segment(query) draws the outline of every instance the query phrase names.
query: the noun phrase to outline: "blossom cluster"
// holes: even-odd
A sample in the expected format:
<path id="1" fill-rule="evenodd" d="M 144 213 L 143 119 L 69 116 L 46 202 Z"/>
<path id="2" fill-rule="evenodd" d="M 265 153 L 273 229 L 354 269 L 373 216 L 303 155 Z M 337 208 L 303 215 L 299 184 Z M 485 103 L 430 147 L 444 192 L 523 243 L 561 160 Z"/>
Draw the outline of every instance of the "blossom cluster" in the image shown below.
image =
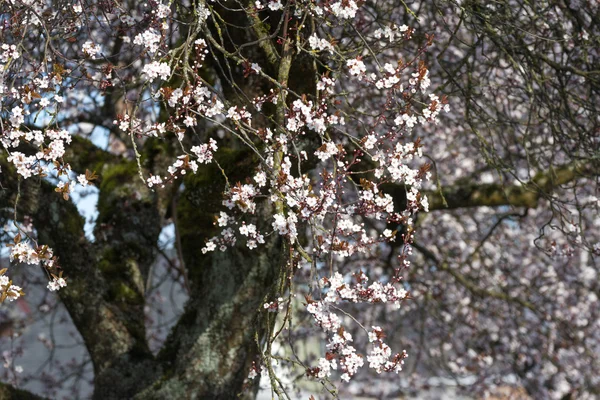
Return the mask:
<path id="1" fill-rule="evenodd" d="M 66 281 L 62 276 L 62 271 L 56 275 L 50 271 L 58 271 L 60 267 L 57 262 L 57 258 L 53 253 L 52 249 L 45 245 L 32 247 L 31 241 L 21 241 L 21 235 L 19 232 L 14 239 L 14 243 L 9 245 L 10 251 L 9 256 L 9 260 L 23 264 L 34 265 L 39 265 L 47 271 L 52 278 L 48 285 L 49 291 L 55 291 L 67 285 Z M 3 302 L 7 297 L 11 302 L 22 296 L 23 292 L 19 286 L 13 285 L 9 278 L 3 274 L 8 270 L 4 269 L 0 272 L 0 295 Z"/>
<path id="2" fill-rule="evenodd" d="M 56 184 L 60 192 L 67 193 L 78 183 L 86 185 L 82 179 L 72 179 L 71 168 L 69 164 L 64 162 L 63 158 L 69 145 L 72 141 L 72 135 L 68 130 L 55 128 L 31 129 L 26 124 L 26 120 L 31 115 L 37 115 L 42 110 L 56 113 L 65 99 L 60 95 L 58 86 L 63 82 L 61 73 L 65 72 L 61 67 L 55 66 L 56 71 L 50 74 L 44 74 L 30 79 L 29 84 L 25 84 L 11 88 L 9 95 L 3 99 L 3 104 L 10 104 L 7 123 L 3 125 L 3 130 L 0 134 L 0 144 L 8 154 L 7 160 L 15 166 L 17 173 L 25 179 L 35 176 L 44 176 L 55 171 L 57 178 L 66 177 L 66 181 L 58 180 Z M 49 110 L 50 100 L 49 93 L 53 94 L 52 98 L 54 110 Z"/>
<path id="3" fill-rule="evenodd" d="M 148 76 L 148 79 L 152 81 L 159 77 L 163 80 L 168 80 L 171 73 L 171 70 L 168 64 L 163 62 L 154 61 L 145 65 L 141 72 Z"/>
<path id="4" fill-rule="evenodd" d="M 6 269 L 0 270 L 0 303 L 7 299 L 10 301 L 14 301 L 24 294 L 21 287 L 12 284 L 12 282 L 9 277 L 5 275 Z"/>
<path id="5" fill-rule="evenodd" d="M 17 46 L 13 44 L 11 45 L 5 43 L 0 46 L 0 65 L 3 65 L 7 63 L 12 59 L 16 59 L 20 57 L 20 54 L 18 50 L 17 51 Z"/>
<path id="6" fill-rule="evenodd" d="M 330 376 L 332 371 L 337 369 L 337 359 L 342 373 L 340 379 L 348 382 L 364 363 L 363 357 L 356 353 L 356 349 L 350 344 L 353 340 L 352 335 L 344 330 L 341 318 L 331 308 L 342 301 L 357 303 L 389 303 L 399 305 L 401 301 L 408 297 L 408 293 L 403 289 L 398 289 L 392 283 L 383 284 L 379 282 L 374 282 L 367 287 L 368 278 L 362 273 L 354 275 L 356 282 L 352 284 L 345 282 L 343 276 L 336 272 L 330 279 L 322 278 L 322 286 L 329 288 L 323 300 L 316 301 L 307 296 L 307 310 L 313 317 L 317 325 L 330 334 L 325 357 L 320 359 L 317 367 L 311 368 L 307 371 L 307 375 L 322 379 Z M 382 341 L 385 336 L 380 327 L 373 327 L 373 331 L 368 333 L 369 341 L 373 343 L 373 348 L 367 357 L 369 367 L 375 369 L 377 373 L 388 372 L 392 371 L 398 373 L 402 370 L 403 359 L 407 357 L 406 351 L 392 356 L 390 347 Z"/>
<path id="7" fill-rule="evenodd" d="M 268 303 L 264 303 L 263 308 L 268 311 L 271 312 L 277 312 L 283 310 L 285 306 L 284 299 L 280 297 L 276 300 L 278 301 L 273 301 Z"/>
<path id="8" fill-rule="evenodd" d="M 97 54 L 101 52 L 101 49 L 99 45 L 92 42 L 92 41 L 88 41 L 83 44 L 82 49 L 83 53 L 87 56 L 91 58 L 96 58 Z"/>
<path id="9" fill-rule="evenodd" d="M 387 39 L 391 43 L 398 39 L 403 37 L 411 31 L 408 26 L 404 25 L 399 26 L 399 27 L 394 24 L 390 26 L 385 26 L 384 28 L 380 28 L 373 32 L 373 36 L 378 39 L 382 39 L 383 38 Z"/>
<path id="10" fill-rule="evenodd" d="M 281 1 L 282 0 L 264 0 L 266 1 L 257 0 L 254 4 L 256 9 L 261 10 L 265 9 L 265 7 L 269 9 L 271 11 L 277 11 L 283 9 L 283 5 Z"/>

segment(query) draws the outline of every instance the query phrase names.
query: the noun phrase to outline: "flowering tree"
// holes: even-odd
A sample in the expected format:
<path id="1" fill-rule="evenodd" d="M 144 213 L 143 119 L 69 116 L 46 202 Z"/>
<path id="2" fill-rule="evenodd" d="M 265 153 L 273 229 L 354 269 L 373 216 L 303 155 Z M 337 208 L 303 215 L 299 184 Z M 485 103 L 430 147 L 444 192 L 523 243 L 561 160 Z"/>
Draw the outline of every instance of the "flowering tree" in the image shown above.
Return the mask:
<path id="1" fill-rule="evenodd" d="M 599 389 L 595 258 L 598 252 L 597 147 L 597 72 L 592 69 L 595 7 L 558 6 L 503 14 L 474 3 L 459 7 L 451 3 L 398 5 L 391 2 L 342 0 L 149 2 L 11 0 L 1 4 L 2 132 L 0 215 L 10 266 L 0 272 L 1 307 L 11 307 L 41 287 L 60 296 L 60 304 L 43 293 L 37 309 L 44 313 L 61 304 L 67 311 L 93 366 L 94 398 L 252 398 L 262 385 L 280 398 L 295 398 L 298 387 L 319 397 L 347 397 L 366 381 L 394 382 L 390 385 L 371 385 L 365 392 L 378 396 L 405 388 L 420 390 L 431 376 L 451 376 L 470 389 L 490 393 L 512 385 L 539 396 L 590 395 Z M 162 279 L 156 276 L 159 260 L 188 301 L 165 337 L 157 338 L 150 314 Z M 6 352 L 4 397 L 21 398 L 22 367 Z M 554 28 L 581 45 L 536 45 L 537 57 L 530 54 L 531 38 L 545 35 Z M 568 14 L 580 24 L 546 27 L 531 16 L 542 12 Z M 87 226 L 77 207 L 87 193 L 97 197 L 97 216 Z M 44 382 L 52 390 L 65 383 L 59 376 Z M 40 267 L 29 279 L 18 269 Z M 161 233 L 171 237 L 172 247 L 162 245 Z M 517 36 L 513 48 L 502 29 Z M 564 70 L 577 76 L 563 82 Z M 522 38 L 517 31 L 539 32 Z"/>

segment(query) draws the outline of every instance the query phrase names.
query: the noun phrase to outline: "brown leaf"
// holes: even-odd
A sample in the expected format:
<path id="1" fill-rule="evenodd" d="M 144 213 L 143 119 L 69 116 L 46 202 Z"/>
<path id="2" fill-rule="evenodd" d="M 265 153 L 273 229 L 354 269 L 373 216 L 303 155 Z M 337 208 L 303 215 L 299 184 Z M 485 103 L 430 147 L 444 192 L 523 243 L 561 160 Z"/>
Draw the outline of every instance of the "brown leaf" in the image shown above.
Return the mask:
<path id="1" fill-rule="evenodd" d="M 62 76 L 65 72 L 64 66 L 62 64 L 58 63 L 54 63 L 53 68 L 53 72 L 58 76 Z"/>
<path id="2" fill-rule="evenodd" d="M 307 303 L 307 304 L 311 304 L 315 302 L 311 297 L 309 294 L 305 294 L 305 296 L 304 296 Z"/>
<path id="3" fill-rule="evenodd" d="M 96 173 L 96 171 L 91 172 L 87 169 L 86 168 L 85 176 L 88 181 L 92 181 L 97 179 L 98 177 L 98 175 Z"/>

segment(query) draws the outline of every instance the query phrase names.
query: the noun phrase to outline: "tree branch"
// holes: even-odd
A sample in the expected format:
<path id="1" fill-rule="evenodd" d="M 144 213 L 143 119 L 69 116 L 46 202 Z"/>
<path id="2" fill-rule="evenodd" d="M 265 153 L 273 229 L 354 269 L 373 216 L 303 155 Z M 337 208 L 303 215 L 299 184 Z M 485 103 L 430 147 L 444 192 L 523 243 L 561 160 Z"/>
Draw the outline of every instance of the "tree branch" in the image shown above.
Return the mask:
<path id="1" fill-rule="evenodd" d="M 0 382 L 0 399 L 5 400 L 40 400 L 45 399 L 25 390 L 14 388 L 13 386 Z"/>
<path id="2" fill-rule="evenodd" d="M 596 176 L 600 173 L 600 169 L 594 168 L 593 163 L 575 163 L 538 174 L 530 181 L 520 186 L 515 185 L 507 186 L 499 184 L 470 184 L 458 185 L 442 188 L 442 192 L 437 191 L 427 191 L 423 192 L 429 199 L 430 210 L 452 209 L 487 206 L 493 207 L 498 206 L 506 206 L 536 208 L 540 199 L 549 196 L 552 192 L 561 186 L 587 176 Z M 447 203 L 447 208 L 444 204 L 443 197 Z"/>
<path id="3" fill-rule="evenodd" d="M 445 261 L 440 262 L 432 252 L 416 243 L 413 243 L 413 247 L 415 248 L 428 259 L 434 263 L 438 269 L 446 272 L 452 276 L 458 284 L 462 286 L 474 295 L 481 297 L 487 297 L 514 303 L 518 304 L 537 313 L 538 311 L 535 305 L 526 300 L 516 297 L 509 296 L 508 294 L 498 291 L 485 289 L 480 287 L 475 284 L 468 278 L 453 268 Z"/>

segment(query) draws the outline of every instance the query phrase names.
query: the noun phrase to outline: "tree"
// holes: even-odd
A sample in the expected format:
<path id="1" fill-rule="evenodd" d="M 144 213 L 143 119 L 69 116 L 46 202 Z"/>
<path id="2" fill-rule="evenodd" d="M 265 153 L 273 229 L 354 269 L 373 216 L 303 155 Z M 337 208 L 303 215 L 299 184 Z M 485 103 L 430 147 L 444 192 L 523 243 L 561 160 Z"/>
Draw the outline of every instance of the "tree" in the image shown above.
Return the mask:
<path id="1" fill-rule="evenodd" d="M 315 396 L 346 398 L 357 391 L 346 382 L 371 382 L 363 392 L 379 396 L 422 389 L 430 376 L 452 376 L 469 392 L 494 393 L 513 385 L 536 397 L 591 396 L 599 390 L 597 315 L 598 198 L 597 57 L 597 8 L 592 4 L 460 4 L 433 1 L 404 5 L 373 1 L 224 1 L 120 3 L 111 0 L 69 3 L 13 0 L 2 3 L 2 145 L 0 191 L 2 234 L 12 263 L 39 265 L 48 282 L 33 273 L 30 284 L 14 265 L 0 273 L 4 308 L 41 287 L 57 292 L 94 365 L 94 399 L 217 398 L 255 397 L 261 378 L 279 398 L 294 398 L 295 377 L 321 385 L 309 387 Z M 189 299 L 167 337 L 154 342 L 148 309 L 157 290 L 158 260 Z M 83 189 L 97 195 L 97 212 L 90 235 L 78 207 Z M 3 397 L 22 398 L 13 355 L 8 354 Z M 172 249 L 160 245 L 165 229 L 172 229 Z M 41 305 L 56 304 L 42 294 Z M 46 386 L 61 387 L 60 377 Z M 402 390 L 397 379 L 410 383 Z"/>

